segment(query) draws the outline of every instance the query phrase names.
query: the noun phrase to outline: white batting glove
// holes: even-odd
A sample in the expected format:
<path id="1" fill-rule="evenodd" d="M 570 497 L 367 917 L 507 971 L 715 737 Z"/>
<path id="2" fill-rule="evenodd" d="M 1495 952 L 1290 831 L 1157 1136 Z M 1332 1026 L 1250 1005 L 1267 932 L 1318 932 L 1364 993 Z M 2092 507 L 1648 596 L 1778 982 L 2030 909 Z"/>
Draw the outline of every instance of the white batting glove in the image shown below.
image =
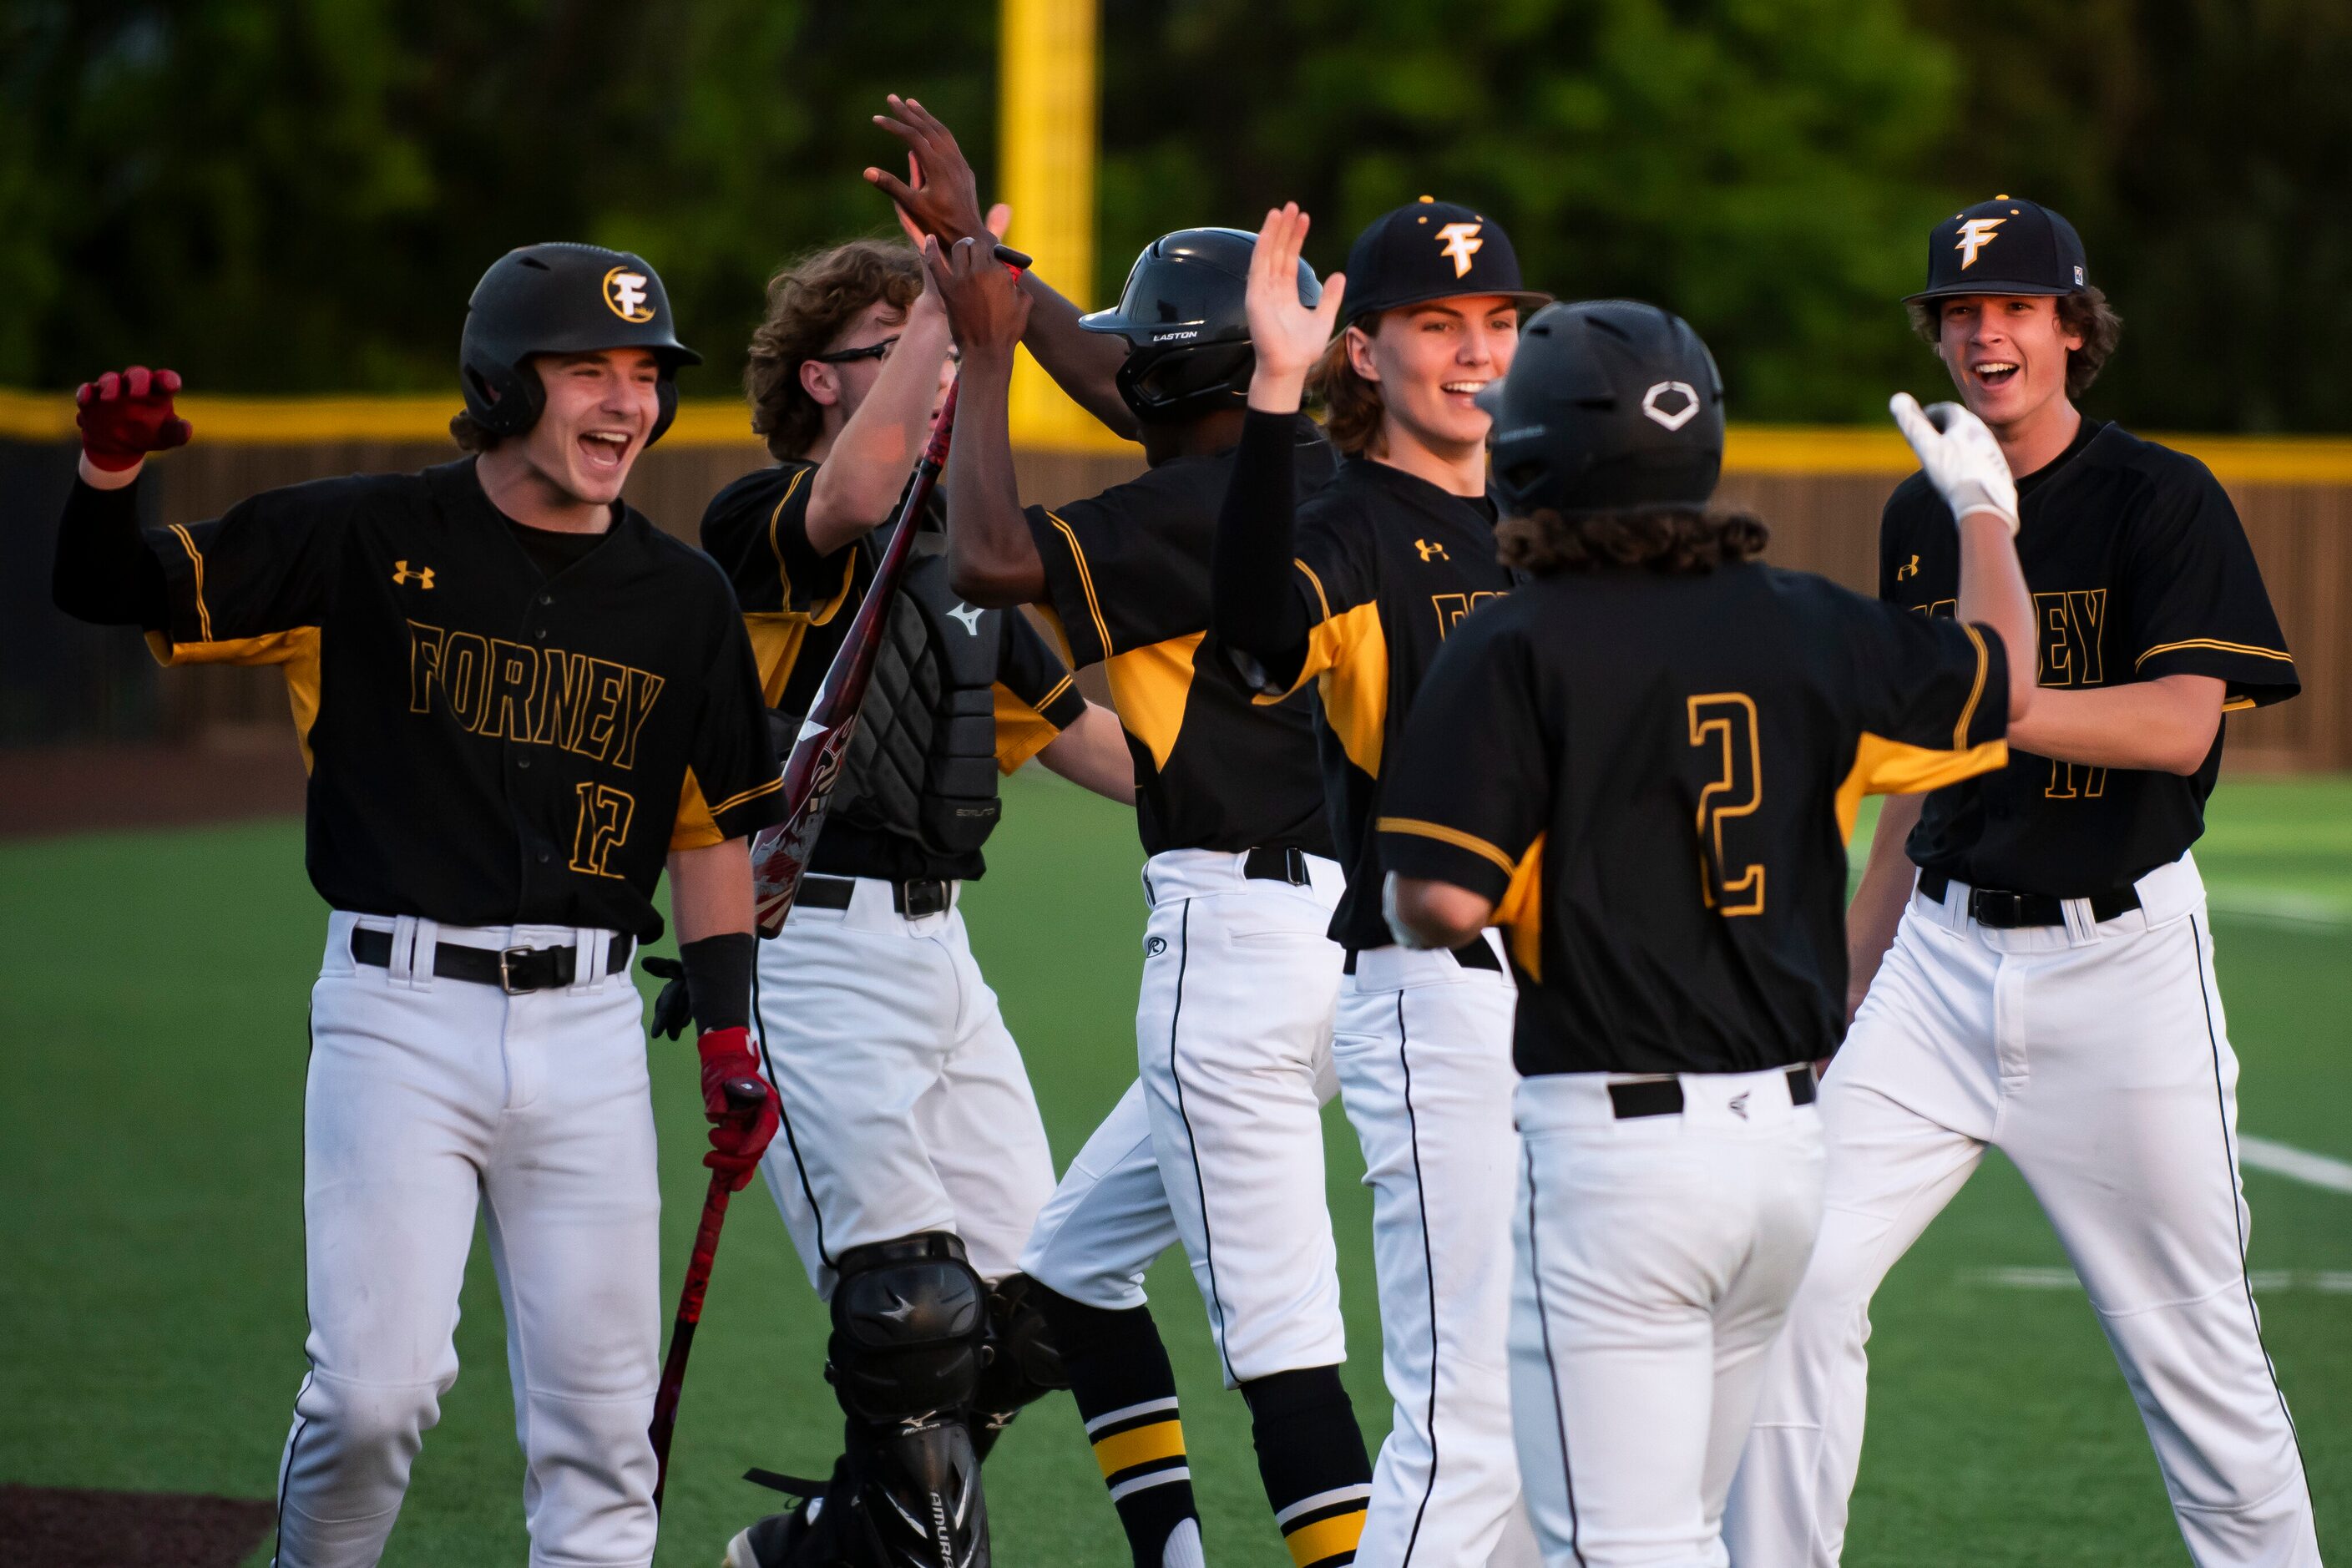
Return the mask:
<path id="1" fill-rule="evenodd" d="M 2014 479 L 1994 436 L 1979 418 L 1958 403 L 1943 402 L 1924 409 L 1908 393 L 1898 393 L 1889 401 L 1892 416 L 1919 460 L 1931 483 L 1948 506 L 1956 521 L 1973 511 L 1990 511 L 2000 517 L 2014 537 L 2020 528 L 2019 504 Z"/>

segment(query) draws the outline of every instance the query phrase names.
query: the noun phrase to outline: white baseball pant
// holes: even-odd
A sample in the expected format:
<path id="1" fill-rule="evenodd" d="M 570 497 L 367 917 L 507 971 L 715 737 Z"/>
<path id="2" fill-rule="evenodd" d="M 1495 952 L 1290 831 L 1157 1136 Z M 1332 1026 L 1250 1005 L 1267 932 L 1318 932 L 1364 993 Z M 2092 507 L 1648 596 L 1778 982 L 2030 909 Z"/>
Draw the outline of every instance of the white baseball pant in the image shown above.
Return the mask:
<path id="1" fill-rule="evenodd" d="M 1333 1234 L 1328 1208 L 1320 1109 L 1333 1092 L 1330 1037 L 1343 952 L 1325 933 L 1345 880 L 1335 861 L 1303 856 L 1309 884 L 1246 878 L 1242 853 L 1177 849 L 1151 857 L 1142 873 L 1150 906 L 1136 1024 L 1139 1072 L 1160 1182 L 1210 1320 L 1227 1387 L 1277 1373 L 1340 1363 L 1346 1353 Z"/>
<path id="2" fill-rule="evenodd" d="M 648 1564 L 655 1548 L 654 1459 L 647 1434 L 660 1363 L 659 1198 L 640 998 L 627 973 L 605 975 L 611 932 L 564 928 L 459 928 L 337 912 L 331 917 L 324 962 L 313 992 L 303 1140 L 309 1362 L 280 1467 L 278 1568 L 364 1568 L 378 1562 L 401 1505 L 413 1462 L 458 1370 L 452 1335 L 478 1205 L 483 1205 L 505 1317 L 533 1568 Z M 518 995 L 432 974 L 436 942 L 488 948 L 577 946 L 583 980 L 569 988 Z M 358 924 L 394 934 L 389 969 L 354 963 L 350 937 Z"/>
<path id="3" fill-rule="evenodd" d="M 1556 1568 L 1723 1568 L 1721 1518 L 1774 1340 L 1804 1271 L 1821 1215 L 1823 1145 L 1813 1106 L 1796 1105 L 1784 1070 L 1681 1076 L 1682 1112 L 1620 1119 L 1603 1073 L 1548 1075 L 1523 1079 L 1515 1095 L 1522 1150 L 1514 1225 L 1517 1265 L 1510 1335 L 1513 1413 L 1521 1477 L 1546 1561 Z"/>
<path id="4" fill-rule="evenodd" d="M 834 1261 L 846 1249 L 934 1230 L 960 1236 L 974 1269 L 993 1282 L 1014 1271 L 1038 1212 L 1055 1187 L 1050 1150 L 1022 1058 L 971 953 L 960 910 L 910 918 L 893 910 L 889 883 L 856 878 L 847 910 L 794 906 L 778 937 L 761 942 L 755 977 L 754 1026 L 763 1067 L 780 1094 L 782 1124 L 762 1162 L 762 1172 L 814 1286 L 828 1300 L 835 1282 Z"/>
<path id="5" fill-rule="evenodd" d="M 1391 1431 L 1379 1450 L 1367 1520 L 1355 1560 L 1360 1568 L 1534 1563 L 1537 1553 L 1522 1503 L 1510 1415 L 1507 1345 L 1511 1272 L 1509 1236 L 1517 1148 L 1512 1124 L 1511 1040 L 1516 993 L 1507 973 L 1464 967 L 1452 953 L 1385 947 L 1359 952 L 1354 974 L 1341 981 L 1333 1049 L 1343 1104 L 1360 1142 L 1374 1201 L 1374 1250 L 1382 1330 L 1384 1377 L 1394 1405 Z"/>
<path id="6" fill-rule="evenodd" d="M 2142 908 L 2095 924 L 2085 900 L 2070 903 L 2064 927 L 1989 930 L 1968 917 L 1968 889 L 1954 882 L 1940 905 L 1916 892 L 1845 1044 L 1824 1079 L 1821 1109 L 1829 1152 L 1822 1237 L 1771 1367 L 1727 1519 L 1726 1535 L 1739 1568 L 1793 1568 L 1838 1563 L 1863 1443 L 1869 1300 L 1886 1272 L 1967 1180 L 1988 1145 L 2000 1147 L 2022 1173 L 2067 1250 L 2139 1407 L 2191 1559 L 2203 1568 L 2318 1568 L 2312 1507 L 2291 1421 L 2264 1347 L 2244 1265 L 2248 1221 L 2236 1158 L 2236 1060 L 2228 1042 L 2200 877 L 2188 856 L 2137 883 Z"/>

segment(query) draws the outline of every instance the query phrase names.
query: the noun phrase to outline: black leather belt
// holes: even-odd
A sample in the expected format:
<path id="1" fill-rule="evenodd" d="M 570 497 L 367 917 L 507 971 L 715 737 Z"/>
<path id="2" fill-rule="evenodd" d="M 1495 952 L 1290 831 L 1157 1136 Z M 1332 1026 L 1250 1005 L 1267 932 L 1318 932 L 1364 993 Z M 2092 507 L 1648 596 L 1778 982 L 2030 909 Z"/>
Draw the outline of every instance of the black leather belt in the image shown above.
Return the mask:
<path id="1" fill-rule="evenodd" d="M 1504 967 L 1486 940 L 1480 939 L 1448 951 L 1462 968 L 1500 973 Z M 1351 949 L 1346 951 L 1343 964 L 1343 973 L 1349 975 L 1356 974 L 1358 953 L 1363 950 Z"/>
<path id="2" fill-rule="evenodd" d="M 1608 1088 L 1615 1117 L 1621 1120 L 1677 1114 L 1685 1110 L 1685 1099 L 1682 1084 L 1675 1079 L 1611 1083 Z M 1812 1104 L 1818 1096 L 1812 1067 L 1801 1064 L 1786 1069 L 1791 1104 L 1799 1106 Z"/>
<path id="3" fill-rule="evenodd" d="M 1980 925 L 1993 929 L 2013 929 L 2065 925 L 2064 900 L 2053 896 L 1973 887 L 1969 889 L 1969 915 Z M 2136 889 L 2127 887 L 2087 895 L 2095 921 L 2104 921 L 2142 906 Z M 1922 872 L 1918 885 L 1919 891 L 1934 902 L 1943 903 L 1951 879 L 1940 872 Z"/>
<path id="4" fill-rule="evenodd" d="M 1295 886 L 1309 886 L 1311 880 L 1305 853 L 1295 847 L 1260 847 L 1249 850 L 1244 857 L 1244 872 L 1245 879 L 1283 882 Z"/>
<path id="5" fill-rule="evenodd" d="M 943 913 L 952 907 L 955 883 L 940 879 L 917 879 L 889 883 L 894 911 L 909 919 Z M 849 909 L 856 879 L 804 874 L 795 901 L 814 908 L 843 911 Z"/>
<path id="6" fill-rule="evenodd" d="M 510 995 L 567 987 L 576 983 L 579 951 L 574 947 L 488 949 L 438 942 L 434 948 L 433 971 L 435 977 L 495 986 Z M 390 931 L 357 926 L 351 936 L 351 953 L 356 963 L 377 967 L 389 967 L 394 940 Z M 633 938 L 615 935 L 608 949 L 607 975 L 625 972 L 635 946 Z"/>

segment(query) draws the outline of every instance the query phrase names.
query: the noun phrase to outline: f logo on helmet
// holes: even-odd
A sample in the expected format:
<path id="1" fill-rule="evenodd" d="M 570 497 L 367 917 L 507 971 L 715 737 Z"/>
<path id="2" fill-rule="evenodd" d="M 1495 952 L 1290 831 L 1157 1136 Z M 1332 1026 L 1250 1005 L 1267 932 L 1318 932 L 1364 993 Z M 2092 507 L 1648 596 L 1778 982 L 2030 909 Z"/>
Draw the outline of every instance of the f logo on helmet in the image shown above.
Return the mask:
<path id="1" fill-rule="evenodd" d="M 1964 252 L 1960 269 L 1965 270 L 1972 266 L 1981 249 L 1996 237 L 1995 231 L 2006 221 L 2004 216 L 1970 218 L 1961 225 L 1955 248 Z"/>
<path id="2" fill-rule="evenodd" d="M 623 320 L 635 323 L 651 321 L 655 315 L 647 295 L 648 277 L 644 273 L 622 265 L 607 271 L 603 279 L 604 298 L 609 308 Z"/>
<path id="3" fill-rule="evenodd" d="M 1442 254 L 1453 260 L 1457 279 L 1466 276 L 1471 269 L 1473 257 L 1483 246 L 1483 240 L 1478 236 L 1483 224 L 1479 222 L 1455 222 L 1442 226 L 1435 233 L 1443 242 Z"/>
<path id="4" fill-rule="evenodd" d="M 1688 383 L 1666 380 L 1649 388 L 1642 403 L 1642 411 L 1644 416 L 1669 432 L 1677 431 L 1689 422 L 1699 410 L 1700 402 L 1695 390 Z M 1679 397 L 1679 405 L 1670 408 L 1664 405 L 1666 401 Z"/>

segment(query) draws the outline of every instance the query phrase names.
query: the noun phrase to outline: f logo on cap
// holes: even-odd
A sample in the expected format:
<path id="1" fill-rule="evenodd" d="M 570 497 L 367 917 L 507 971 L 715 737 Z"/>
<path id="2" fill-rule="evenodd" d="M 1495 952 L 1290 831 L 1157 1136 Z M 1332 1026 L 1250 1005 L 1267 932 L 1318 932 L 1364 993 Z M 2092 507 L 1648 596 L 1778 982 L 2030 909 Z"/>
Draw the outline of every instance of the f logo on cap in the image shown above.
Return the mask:
<path id="1" fill-rule="evenodd" d="M 655 313 L 648 301 L 646 274 L 624 267 L 614 267 L 605 274 L 603 282 L 604 298 L 609 308 L 623 320 L 635 323 L 653 321 Z"/>
<path id="2" fill-rule="evenodd" d="M 1679 381 L 1668 381 L 1657 384 L 1649 388 L 1643 401 L 1642 411 L 1645 416 L 1670 432 L 1677 431 L 1689 422 L 1699 410 L 1700 403 L 1695 390 L 1689 384 Z M 1671 409 L 1662 406 L 1662 400 L 1679 396 L 1680 405 Z"/>
<path id="3" fill-rule="evenodd" d="M 1961 225 L 1955 248 L 1963 252 L 1962 271 L 1972 266 L 1979 251 L 1996 237 L 1995 232 L 2006 220 L 2004 216 L 1969 218 Z"/>
<path id="4" fill-rule="evenodd" d="M 1442 226 L 1435 233 L 1443 242 L 1442 254 L 1452 259 L 1457 279 L 1466 276 L 1472 268 L 1472 257 L 1483 247 L 1483 240 L 1477 237 L 1484 224 L 1478 222 L 1456 222 Z"/>

